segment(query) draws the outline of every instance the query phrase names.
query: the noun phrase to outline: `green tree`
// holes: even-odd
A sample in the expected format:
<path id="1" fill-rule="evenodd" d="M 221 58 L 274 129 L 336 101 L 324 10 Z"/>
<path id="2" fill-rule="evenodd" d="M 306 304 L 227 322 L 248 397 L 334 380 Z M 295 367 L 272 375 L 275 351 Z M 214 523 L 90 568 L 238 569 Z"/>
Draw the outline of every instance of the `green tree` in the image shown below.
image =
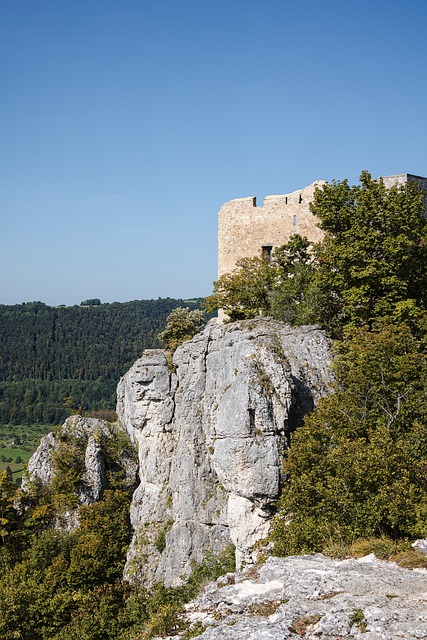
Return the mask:
<path id="1" fill-rule="evenodd" d="M 340 336 L 344 326 L 371 326 L 378 318 L 386 318 L 390 321 L 414 321 L 427 303 L 427 218 L 424 211 L 424 195 L 415 184 L 410 182 L 387 189 L 382 180 L 373 180 L 368 172 L 363 171 L 360 178 L 360 186 L 350 186 L 347 180 L 326 185 L 316 190 L 311 209 L 320 222 L 319 226 L 326 234 L 324 241 L 317 248 L 316 256 L 317 268 L 317 283 L 324 298 L 320 309 L 322 324 Z"/>
<path id="2" fill-rule="evenodd" d="M 273 283 L 274 273 L 269 262 L 260 257 L 238 259 L 235 269 L 230 273 L 222 275 L 214 284 L 213 294 L 206 299 L 206 311 L 211 311 L 220 307 L 226 313 L 230 321 L 245 319 L 267 314 L 269 307 L 269 296 Z"/>
<path id="3" fill-rule="evenodd" d="M 6 470 L 0 472 L 0 540 L 2 545 L 8 544 L 11 536 L 13 537 L 20 525 L 21 520 L 19 512 L 16 506 L 16 501 L 18 489 L 12 478 L 12 474 L 9 466 Z"/>
<path id="4" fill-rule="evenodd" d="M 245 258 L 237 261 L 236 267 L 231 273 L 222 275 L 214 285 L 213 295 L 206 299 L 206 307 L 209 312 L 216 308 L 221 308 L 231 321 L 251 318 L 260 315 L 270 315 L 279 320 L 295 325 L 314 322 L 317 320 L 317 291 L 313 276 L 315 267 L 311 250 L 311 242 L 296 233 L 290 238 L 289 242 L 275 249 L 270 261 L 261 257 Z"/>
<path id="5" fill-rule="evenodd" d="M 312 324 L 318 322 L 319 317 L 318 313 L 320 302 L 320 293 L 315 279 L 316 265 L 313 259 L 312 245 L 306 237 L 294 234 L 286 244 L 276 248 L 273 253 L 273 258 L 271 265 L 273 272 L 274 284 L 269 296 L 269 313 L 275 318 L 292 325 Z"/>
<path id="6" fill-rule="evenodd" d="M 202 328 L 205 323 L 205 317 L 203 311 L 199 310 L 191 310 L 188 308 L 179 308 L 173 310 L 169 315 L 166 322 L 166 328 L 157 336 L 169 352 L 173 353 L 184 341 L 189 340 Z"/>
<path id="7" fill-rule="evenodd" d="M 293 434 L 285 466 L 288 479 L 285 483 L 278 513 L 271 531 L 279 554 L 287 554 L 321 550 L 332 543 L 349 543 L 360 537 L 387 535 L 396 539 L 406 537 L 423 537 L 427 535 L 427 401 L 426 393 L 427 361 L 424 345 L 418 343 L 407 326 L 388 325 L 375 332 L 360 328 L 340 344 L 335 366 L 336 380 L 334 393 L 322 400 L 312 414 L 306 418 L 305 425 Z"/>
<path id="8" fill-rule="evenodd" d="M 80 303 L 80 306 L 97 306 L 101 305 L 101 300 L 97 298 L 93 298 L 95 299 L 89 299 L 85 300 Z"/>

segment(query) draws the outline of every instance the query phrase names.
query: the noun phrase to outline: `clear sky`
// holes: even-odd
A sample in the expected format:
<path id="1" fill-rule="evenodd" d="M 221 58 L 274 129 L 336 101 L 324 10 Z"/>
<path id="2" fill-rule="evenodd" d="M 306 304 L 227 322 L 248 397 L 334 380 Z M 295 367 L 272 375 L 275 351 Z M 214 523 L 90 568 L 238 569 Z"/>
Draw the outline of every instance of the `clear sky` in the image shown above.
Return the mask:
<path id="1" fill-rule="evenodd" d="M 376 176 L 407 172 L 427 176 L 427 4 L 426 0 L 149 0 L 0 0 L 0 304 L 37 300 L 52 304 L 77 304 L 93 296 L 107 302 L 163 297 L 188 297 L 209 295 L 216 275 L 217 211 L 223 202 L 238 197 L 257 196 L 259 205 L 265 195 L 291 192 L 319 179 L 347 179 L 356 183 L 362 168 Z"/>

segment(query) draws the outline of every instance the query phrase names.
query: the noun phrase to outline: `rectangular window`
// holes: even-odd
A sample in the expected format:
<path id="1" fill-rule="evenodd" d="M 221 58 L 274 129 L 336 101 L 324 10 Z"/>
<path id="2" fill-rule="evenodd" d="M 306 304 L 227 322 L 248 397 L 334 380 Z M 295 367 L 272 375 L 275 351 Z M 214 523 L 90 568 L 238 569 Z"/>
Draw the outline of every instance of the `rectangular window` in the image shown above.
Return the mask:
<path id="1" fill-rule="evenodd" d="M 296 225 L 297 223 L 297 217 L 295 214 L 293 217 L 293 225 Z"/>
<path id="2" fill-rule="evenodd" d="M 262 245 L 262 259 L 267 262 L 270 262 L 272 257 L 272 252 L 273 246 L 271 245 Z"/>

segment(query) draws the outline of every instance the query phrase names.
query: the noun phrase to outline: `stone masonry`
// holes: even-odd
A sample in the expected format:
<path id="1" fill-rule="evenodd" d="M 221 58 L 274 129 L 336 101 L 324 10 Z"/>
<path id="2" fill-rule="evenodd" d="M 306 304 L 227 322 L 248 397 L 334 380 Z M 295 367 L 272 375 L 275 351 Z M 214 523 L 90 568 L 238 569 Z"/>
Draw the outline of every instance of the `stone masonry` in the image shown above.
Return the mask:
<path id="1" fill-rule="evenodd" d="M 269 254 L 274 247 L 284 244 L 289 240 L 290 236 L 296 233 L 307 237 L 312 241 L 320 241 L 324 235 L 318 227 L 315 216 L 311 213 L 309 206 L 313 199 L 315 188 L 323 185 L 325 181 L 317 181 L 301 190 L 284 195 L 265 196 L 263 206 L 257 208 L 255 196 L 231 200 L 222 206 L 219 213 L 218 236 L 218 275 L 220 276 L 233 270 L 238 259 L 260 255 L 261 250 Z"/>
<path id="2" fill-rule="evenodd" d="M 263 206 L 257 206 L 255 197 L 238 198 L 223 204 L 219 212 L 218 229 L 218 277 L 233 270 L 238 259 L 248 257 L 263 255 L 269 256 L 275 247 L 285 244 L 293 234 L 297 233 L 308 238 L 312 242 L 320 241 L 323 237 L 323 233 L 319 228 L 315 217 L 309 209 L 316 188 L 321 188 L 325 181 L 319 180 L 304 188 L 288 194 L 265 196 Z M 417 182 L 427 194 L 427 178 L 405 173 L 383 177 L 386 188 L 408 182 Z"/>

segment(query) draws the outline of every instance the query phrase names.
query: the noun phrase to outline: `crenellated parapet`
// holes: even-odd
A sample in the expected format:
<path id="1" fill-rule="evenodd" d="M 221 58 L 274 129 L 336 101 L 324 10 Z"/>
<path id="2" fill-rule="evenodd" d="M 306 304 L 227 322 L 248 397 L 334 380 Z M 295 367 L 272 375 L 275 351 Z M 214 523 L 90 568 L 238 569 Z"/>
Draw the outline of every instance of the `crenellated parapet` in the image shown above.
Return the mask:
<path id="1" fill-rule="evenodd" d="M 269 256 L 275 247 L 285 244 L 296 233 L 306 237 L 313 242 L 321 241 L 324 235 L 318 224 L 317 220 L 310 210 L 310 204 L 313 200 L 315 189 L 323 186 L 326 181 L 319 180 L 304 188 L 287 194 L 266 196 L 262 206 L 257 206 L 256 197 L 238 198 L 225 203 L 219 211 L 218 230 L 218 276 L 231 272 L 239 259 L 263 254 Z M 386 188 L 415 181 L 425 193 L 425 208 L 427 214 L 427 178 L 405 173 L 382 177 Z"/>
<path id="2" fill-rule="evenodd" d="M 218 236 L 218 275 L 220 276 L 233 270 L 238 259 L 259 255 L 263 252 L 269 254 L 275 247 L 285 244 L 293 234 L 297 233 L 307 237 L 312 241 L 318 241 L 322 239 L 324 233 L 318 227 L 316 219 L 311 212 L 309 206 L 313 199 L 315 189 L 322 186 L 325 181 L 318 181 L 302 189 L 286 194 L 265 196 L 263 206 L 257 206 L 256 197 L 248 197 L 231 200 L 222 206 L 219 213 Z"/>

